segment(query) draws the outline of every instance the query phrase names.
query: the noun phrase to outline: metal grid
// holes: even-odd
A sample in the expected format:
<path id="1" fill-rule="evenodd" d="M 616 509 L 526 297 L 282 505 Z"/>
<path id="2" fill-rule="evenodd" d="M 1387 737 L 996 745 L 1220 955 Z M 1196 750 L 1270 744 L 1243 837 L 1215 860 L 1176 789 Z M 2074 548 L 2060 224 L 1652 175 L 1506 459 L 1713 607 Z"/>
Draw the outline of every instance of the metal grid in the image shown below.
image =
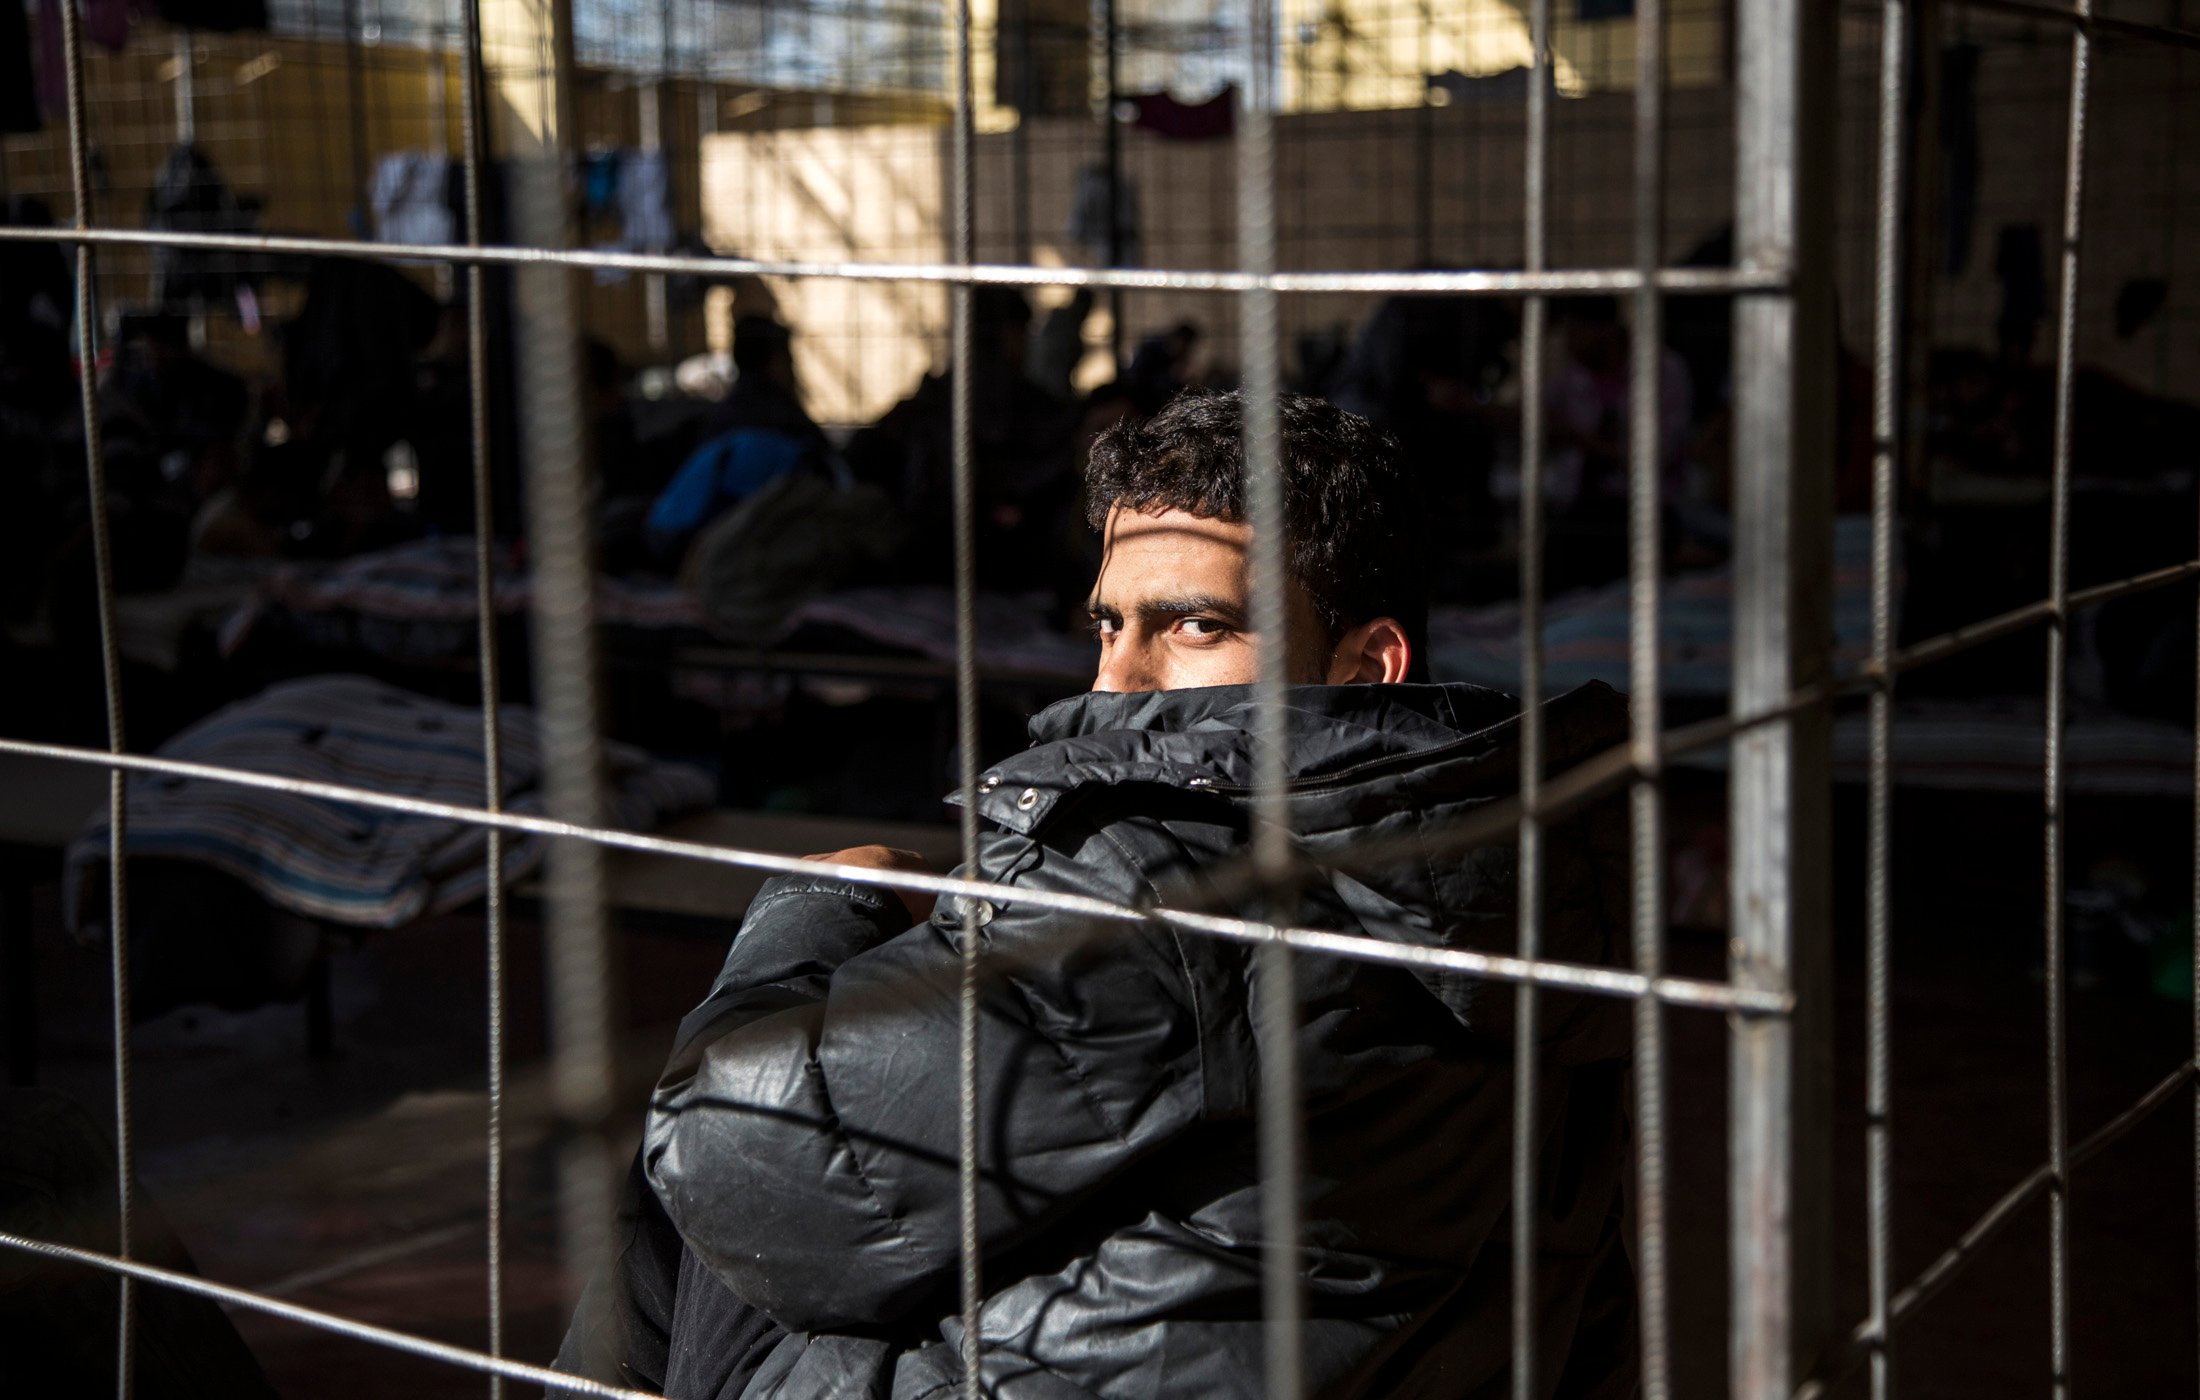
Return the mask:
<path id="1" fill-rule="evenodd" d="M 2045 599 L 1903 648 L 1892 631 L 1902 260 L 1898 252 L 1911 0 L 1883 0 L 1874 301 L 1873 660 L 1853 674 L 1827 671 L 1819 581 L 1829 406 L 1812 365 L 1830 346 L 1830 275 L 1817 208 L 1828 182 L 1814 143 L 1827 96 L 1817 11 L 1798 0 L 1739 0 L 1736 31 L 1737 257 L 1730 269 L 1669 269 L 1662 247 L 1663 0 L 1640 0 L 1636 51 L 1634 257 L 1626 267 L 1548 267 L 1549 85 L 1536 81 L 1526 97 L 1525 268 L 1441 273 L 1279 272 L 1275 199 L 1276 9 L 1268 0 L 1247 7 L 1236 267 L 1226 270 L 1063 269 L 975 262 L 972 43 L 969 0 L 954 8 L 952 260 L 882 264 L 607 254 L 571 248 L 556 176 L 556 122 L 520 188 L 521 227 L 551 235 L 533 246 L 484 247 L 480 227 L 482 24 L 478 3 L 463 5 L 467 243 L 453 246 L 139 231 L 97 225 L 91 201 L 83 47 L 74 5 L 62 5 L 73 229 L 0 229 L 0 239 L 59 242 L 75 251 L 78 357 L 96 364 L 99 253 L 156 247 L 444 262 L 465 271 L 477 510 L 489 507 L 483 269 L 518 268 L 522 322 L 537 348 L 521 386 L 538 588 L 534 627 L 550 795 L 542 818 L 499 811 L 494 777 L 478 809 L 127 753 L 98 415 L 89 373 L 82 392 L 109 735 L 106 751 L 0 740 L 0 751 L 108 769 L 119 1248 L 110 1256 L 2 1234 L 0 1244 L 118 1274 L 118 1390 L 130 1394 L 135 1283 L 173 1287 L 480 1372 L 589 1394 L 631 1395 L 502 1356 L 500 1199 L 504 905 L 489 881 L 489 1349 L 456 1348 L 133 1261 L 125 776 L 136 771 L 230 783 L 484 826 L 493 868 L 508 832 L 557 838 L 549 898 L 554 1085 L 567 1143 L 560 1168 L 563 1251 L 577 1274 L 602 1261 L 609 1213 L 613 955 L 605 914 L 600 856 L 616 847 L 771 871 L 803 870 L 974 902 L 1001 896 L 1095 920 L 1142 921 L 1255 945 L 1268 1012 L 1287 1029 L 1295 957 L 1332 956 L 1460 973 L 1514 986 L 1519 999 L 1514 1174 L 1514 1394 L 1532 1396 L 1535 994 L 1546 987 L 1631 999 L 1636 1013 L 1639 1267 L 1644 1393 L 1671 1393 L 1664 1243 L 1663 1017 L 1668 1007 L 1720 1010 L 1731 1016 L 1732 1393 L 1755 1400 L 1823 1394 L 1868 1362 L 1874 1396 L 1891 1394 L 1895 1328 L 2033 1199 L 2050 1201 L 2052 1389 L 2068 1393 L 2068 1182 L 2075 1167 L 2188 1087 L 2196 1064 L 2187 1059 L 2107 1126 L 2073 1144 L 2066 1114 L 2063 737 L 2069 619 L 2081 609 L 2194 579 L 2200 559 L 2074 591 L 2068 581 L 2072 398 L 2089 95 L 2095 35 L 2195 48 L 2200 34 L 2021 0 L 1970 2 L 2070 27 L 2071 74 L 2057 317 L 2051 587 Z M 1260 918 L 1122 905 L 995 884 L 977 866 L 970 367 L 972 289 L 988 284 L 1229 294 L 1240 304 L 1260 630 L 1278 634 L 1284 573 L 1278 424 L 1280 299 L 1295 294 L 1454 294 L 1524 298 L 1524 749 L 1520 795 L 1440 830 L 1363 846 L 1344 869 L 1518 838 L 1521 886 L 1518 956 L 1406 945 L 1292 925 L 1292 893 L 1309 874 L 1283 821 L 1281 648 L 1262 658 L 1256 833 L 1246 875 Z M 891 874 L 608 830 L 602 821 L 590 544 L 574 392 L 577 317 L 568 275 L 578 268 L 919 282 L 950 288 L 953 333 L 963 875 Z M 1891 692 L 1899 675 L 2037 625 L 2047 630 L 2043 832 L 2049 1142 L 2037 1166 L 1906 1287 L 1894 1289 L 1890 1261 Z M 1543 407 L 1537 388 L 1552 294 L 1625 291 L 1634 301 L 1630 489 L 1634 719 L 1629 743 L 1558 775 L 1544 775 L 1540 753 Z M 1737 660 L 1730 714 L 1668 730 L 1658 712 L 1657 355 L 1662 299 L 1680 294 L 1736 298 Z M 1829 1326 L 1821 1197 L 1810 1177 L 1827 1119 L 1810 1083 L 1824 1025 L 1824 721 L 1834 700 L 1864 692 L 1871 702 L 1867 1040 L 1869 1314 L 1841 1341 Z M 1736 939 L 1726 982 L 1673 978 L 1662 971 L 1661 778 L 1673 759 L 1731 742 Z M 1549 823 L 1622 786 L 1633 794 L 1633 970 L 1541 959 L 1541 835 Z M 1302 1395 L 1296 1261 L 1300 1108 L 1296 1066 L 1285 1056 L 1264 1063 L 1260 1114 L 1269 1393 Z M 964 1358 L 972 1396 L 980 1392 L 975 1108 L 977 939 L 965 939 L 961 1031 Z M 479 560 L 484 746 L 497 773 L 496 645 L 485 543 Z M 1537 74 L 1551 69 L 1550 1 L 1532 0 L 1531 29 Z"/>

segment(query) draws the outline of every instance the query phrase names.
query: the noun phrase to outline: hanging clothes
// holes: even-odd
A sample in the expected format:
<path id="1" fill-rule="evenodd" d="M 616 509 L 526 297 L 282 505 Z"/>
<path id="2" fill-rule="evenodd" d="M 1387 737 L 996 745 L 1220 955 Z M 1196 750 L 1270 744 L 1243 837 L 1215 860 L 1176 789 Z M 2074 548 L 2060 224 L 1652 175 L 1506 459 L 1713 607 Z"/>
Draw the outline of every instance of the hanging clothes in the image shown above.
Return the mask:
<path id="1" fill-rule="evenodd" d="M 581 181 L 583 202 L 587 213 L 592 216 L 608 214 L 614 209 L 619 182 L 619 172 L 624 156 L 618 149 L 591 150 L 581 157 Z"/>
<path id="2" fill-rule="evenodd" d="M 444 244 L 458 242 L 457 222 L 446 196 L 450 162 L 446 155 L 422 151 L 404 151 L 384 155 L 378 163 L 370 184 L 370 202 L 378 241 L 411 244 Z"/>
<path id="3" fill-rule="evenodd" d="M 91 42 L 111 52 L 120 52 L 126 47 L 131 31 L 133 16 L 133 0 L 84 0 L 81 10 L 84 36 Z"/>
<path id="4" fill-rule="evenodd" d="M 1137 111 L 1133 125 L 1167 139 L 1191 141 L 1214 140 L 1234 134 L 1236 89 L 1227 85 L 1219 94 L 1202 103 L 1186 103 L 1165 92 L 1137 95 L 1128 99 Z"/>
<path id="5" fill-rule="evenodd" d="M 156 0 L 155 10 L 162 20 L 176 27 L 220 32 L 263 31 L 270 27 L 266 0 Z"/>
<path id="6" fill-rule="evenodd" d="M 1067 233 L 1069 240 L 1088 249 L 1094 262 L 1106 264 L 1110 253 L 1110 182 L 1106 166 L 1097 163 L 1083 168 L 1078 177 Z M 1135 185 L 1124 177 L 1114 184 L 1114 207 L 1118 266 L 1138 266 L 1141 260 L 1138 195 Z"/>
<path id="7" fill-rule="evenodd" d="M 623 221 L 625 246 L 632 251 L 661 251 L 672 246 L 675 238 L 669 195 L 669 170 L 664 151 L 627 152 L 619 164 L 615 199 Z"/>

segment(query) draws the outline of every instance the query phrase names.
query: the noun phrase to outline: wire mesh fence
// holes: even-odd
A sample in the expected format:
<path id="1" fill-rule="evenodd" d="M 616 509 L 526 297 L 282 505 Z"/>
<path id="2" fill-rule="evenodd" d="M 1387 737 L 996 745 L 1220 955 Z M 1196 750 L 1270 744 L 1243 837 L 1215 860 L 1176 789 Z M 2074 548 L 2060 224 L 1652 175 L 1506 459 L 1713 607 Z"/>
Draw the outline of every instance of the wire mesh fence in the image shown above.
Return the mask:
<path id="1" fill-rule="evenodd" d="M 561 1244 L 574 1277 L 607 1261 L 619 1131 L 612 1016 L 620 991 L 601 860 L 609 849 L 772 871 L 806 870 L 955 900 L 967 927 L 986 900 L 1051 907 L 1086 920 L 1153 925 L 1257 948 L 1262 1005 L 1284 1047 L 1295 1015 L 1294 966 L 1301 958 L 1437 968 L 1513 988 L 1512 1393 L 1535 1394 L 1535 1131 L 1539 992 L 1622 998 L 1633 1007 L 1635 1250 L 1644 1394 L 1672 1393 L 1665 1070 L 1667 1012 L 1730 1016 L 1731 1388 L 1738 1397 L 1828 1394 L 1859 1367 L 1891 1394 L 1902 1322 L 2034 1200 L 2049 1203 L 2051 1388 L 2070 1390 L 2070 1176 L 2194 1080 L 2192 1060 L 2096 1132 L 2074 1140 L 2067 1114 L 2066 701 L 2074 620 L 2092 608 L 2200 577 L 2200 558 L 2074 587 L 2070 562 L 2073 416 L 2087 275 L 2089 119 L 2106 44 L 2122 54 L 2200 47 L 2180 24 L 2097 16 L 2091 2 L 1973 6 L 2067 42 L 2068 86 L 2054 249 L 2053 424 L 2044 598 L 1902 643 L 1894 614 L 1913 325 L 1904 190 L 1917 133 L 1910 126 L 1920 8 L 1908 0 L 1878 6 L 1877 123 L 1872 162 L 1870 659 L 1839 670 L 1830 621 L 1838 16 L 1800 0 L 1737 0 L 1729 29 L 1717 16 L 1636 0 L 1625 53 L 1629 199 L 1602 202 L 1554 251 L 1553 130 L 1591 120 L 1555 100 L 1623 69 L 1535 0 L 1518 39 L 1529 73 L 1507 115 L 1428 99 L 1437 62 L 1465 63 L 1485 40 L 1467 6 L 1398 7 L 1396 33 L 1332 32 L 1311 8 L 1257 3 L 1211 17 L 1193 6 L 1095 7 L 1088 18 L 1031 1 L 975 23 L 970 1 L 933 8 L 712 6 L 543 12 L 482 0 L 450 12 L 347 14 L 389 46 L 345 69 L 353 84 L 418 78 L 436 86 L 429 130 L 404 139 L 456 151 L 465 208 L 456 236 L 442 242 L 371 240 L 356 226 L 368 140 L 355 130 L 311 224 L 353 222 L 353 237 L 132 228 L 101 213 L 94 138 L 113 169 L 183 122 L 242 172 L 273 167 L 253 152 L 283 117 L 257 97 L 274 69 L 226 78 L 219 118 L 194 111 L 190 74 L 217 65 L 187 36 L 170 51 L 179 119 L 142 101 L 94 103 L 77 7 L 61 5 L 67 108 L 65 169 L 10 160 L 11 187 L 67 200 L 65 228 L 0 227 L 0 240 L 59 245 L 74 257 L 76 361 L 97 567 L 106 750 L 0 740 L 0 751 L 106 767 L 120 1243 L 112 1256 L 15 1236 L 0 1244 L 116 1273 L 121 1280 L 116 1370 L 130 1393 L 137 1286 L 177 1288 L 516 1382 L 628 1395 L 505 1355 L 501 1215 L 506 932 L 500 875 L 507 835 L 555 841 L 546 901 Z M 1469 296 L 1521 305 L 1520 555 L 1523 758 L 1517 797 L 1315 866 L 1294 848 L 1285 803 L 1282 648 L 1267 648 L 1260 686 L 1255 836 L 1241 868 L 1216 877 L 1262 913 L 1128 906 L 987 879 L 978 862 L 981 767 L 971 357 L 975 290 L 988 286 L 1094 290 L 1117 298 L 1110 335 L 1218 298 L 1248 402 L 1246 450 L 1261 636 L 1281 635 L 1285 566 L 1278 405 L 1285 343 L 1315 299 Z M 519 440 L 535 584 L 531 634 L 548 799 L 540 816 L 505 811 L 493 776 L 478 808 L 129 752 L 94 368 L 103 301 L 164 252 L 414 261 L 445 267 L 464 300 L 473 512 L 493 512 L 487 276 L 513 273 Z M 609 828 L 579 356 L 585 271 L 924 291 L 918 340 L 945 339 L 954 388 L 956 729 L 963 871 L 950 877 L 804 863 Z M 133 1260 L 127 777 L 136 772 L 267 789 L 472 824 L 488 831 L 488 1347 L 434 1343 Z M 2043 1160 L 1925 1270 L 1901 1283 L 1893 1270 L 1893 699 L 1902 678 L 1978 648 L 2035 630 L 2045 633 L 2042 751 L 2045 1090 Z M 567 195 L 564 162 L 590 138 L 577 62 L 618 75 L 635 122 L 701 136 L 725 118 L 734 81 L 767 88 L 804 65 L 863 88 L 872 115 L 947 117 L 931 227 L 865 238 L 847 257 L 731 216 L 749 256 L 585 247 Z M 1550 445 L 1542 378 L 1553 298 L 1624 294 L 1632 309 L 1626 479 L 1632 727 L 1627 743 L 1577 765 L 1545 772 L 1542 711 L 1545 469 Z M 1188 231 L 1154 225 L 1156 267 L 1128 265 L 1112 210 L 1099 253 L 1053 264 L 1035 260 L 1028 177 L 997 184 L 988 173 L 1028 169 L 1046 127 L 987 130 L 988 115 L 1034 100 L 1039 48 L 1225 73 L 1236 87 L 1233 206 Z M 1727 713 L 1668 724 L 1662 708 L 1659 347 L 1676 304 L 1732 300 L 1735 642 Z M 1866 696 L 1870 716 L 1866 1022 L 1868 1313 L 1851 1327 L 1834 1315 L 1826 1179 L 1830 1132 L 1830 719 L 1840 702 Z M 1518 945 L 1511 952 L 1395 942 L 1298 924 L 1297 895 L 1312 878 L 1516 841 Z M 1724 748 L 1732 770 L 1732 963 L 1723 981 L 1672 976 L 1666 970 L 1664 779 L 1670 765 Z M 1627 792 L 1631 831 L 1632 966 L 1585 965 L 1542 957 L 1545 831 L 1603 796 Z M 1298 1070 L 1287 1054 L 1261 1064 L 1266 1387 L 1269 1395 L 1303 1395 L 1299 1182 L 1303 1170 Z M 1432 166 L 1366 238 L 1317 207 L 1314 165 L 1326 116 L 1380 90 L 1397 130 L 1457 125 L 1416 148 Z M 984 1394 L 977 990 L 983 940 L 961 941 L 961 1338 L 966 1393 Z M 1684 116 L 1730 141 L 1731 252 L 1712 265 L 1676 266 L 1673 136 Z M 500 665 L 487 529 L 477 551 L 483 746 L 498 773 Z M 1125 156 L 1082 115 L 1064 120 L 1047 160 L 1110 163 L 1110 203 Z M 1511 231 L 1444 216 L 1499 186 L 1518 191 Z M 1190 157 L 1147 149 L 1134 158 L 1150 190 L 1185 182 Z M 485 234 L 484 181 L 509 166 L 507 237 Z M 878 408 L 859 355 L 844 354 L 850 418 Z M 1456 168 L 1502 123 L 1512 170 Z M 1731 115 L 1691 108 L 1689 93 L 1731 73 Z M 738 179 L 790 158 L 799 146 L 729 153 Z M 872 303 L 849 300 L 844 339 L 871 336 Z M 1428 270 L 1346 271 L 1324 255 Z M 327 32 L 318 9 L 292 14 L 294 33 Z M 2173 318 L 2153 351 L 2167 367 L 2177 351 Z"/>

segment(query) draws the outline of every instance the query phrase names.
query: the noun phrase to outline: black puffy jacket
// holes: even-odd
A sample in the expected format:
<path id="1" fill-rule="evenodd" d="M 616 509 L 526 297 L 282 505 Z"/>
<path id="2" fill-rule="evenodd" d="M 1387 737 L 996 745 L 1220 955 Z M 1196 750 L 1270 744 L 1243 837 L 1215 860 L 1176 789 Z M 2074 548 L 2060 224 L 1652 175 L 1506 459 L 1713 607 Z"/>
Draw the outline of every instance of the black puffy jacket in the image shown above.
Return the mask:
<path id="1" fill-rule="evenodd" d="M 1087 920 L 1005 900 L 983 922 L 980 1124 L 986 1392 L 1015 1399 L 1261 1395 L 1260 1202 L 1253 1117 L 1262 1047 L 1250 948 L 1150 924 Z M 740 1296 L 789 1330 L 742 1392 L 745 1396 L 942 1396 L 958 1383 L 957 998 L 961 931 L 947 899 L 933 922 L 908 929 L 893 897 L 834 880 L 790 875 L 758 896 L 710 996 L 688 1019 L 652 1107 L 643 1154 L 650 1182 L 690 1249 Z M 1503 987 L 1332 957 L 1301 955 L 1297 970 L 1306 1119 L 1305 1356 L 1317 1395 L 1464 1397 L 1501 1391 L 1508 1375 L 1512 992 Z M 1246 845 L 1252 768 L 1248 689 L 1081 695 L 1035 718 L 1032 747 L 987 773 L 980 877 L 1137 904 L 1183 896 Z M 1615 1396 L 1632 1390 L 1632 1282 L 1621 1241 L 1626 1007 L 1609 999 L 1546 994 L 1542 1002 L 1539 1391 Z M 1353 686 L 1295 689 L 1288 700 L 1292 831 L 1318 857 L 1368 834 L 1408 831 L 1513 793 L 1517 780 L 1515 701 L 1463 686 Z M 1516 941 L 1516 856 L 1511 843 L 1315 887 L 1300 921 L 1386 939 L 1510 952 Z M 1625 930 L 1624 831 L 1610 803 L 1557 827 L 1547 841 L 1546 956 L 1611 963 Z M 1552 702 L 1545 732 L 1553 771 L 1624 736 L 1625 699 L 1595 685 Z"/>

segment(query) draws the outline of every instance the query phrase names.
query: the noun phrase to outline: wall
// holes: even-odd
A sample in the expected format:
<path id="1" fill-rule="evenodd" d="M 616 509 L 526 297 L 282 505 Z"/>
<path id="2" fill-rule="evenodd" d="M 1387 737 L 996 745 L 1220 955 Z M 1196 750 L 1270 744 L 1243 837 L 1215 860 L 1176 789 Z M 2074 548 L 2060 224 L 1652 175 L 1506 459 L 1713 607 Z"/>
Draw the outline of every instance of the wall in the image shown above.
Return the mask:
<path id="1" fill-rule="evenodd" d="M 1352 269 L 1520 265 L 1523 118 L 1517 86 L 1493 82 L 1490 99 L 1434 108 L 1296 115 L 1280 118 L 1277 186 L 1283 267 Z M 2097 58 L 2079 344 L 2082 359 L 2152 390 L 2195 395 L 2200 369 L 2200 112 L 2185 114 L 2200 59 L 2172 50 L 2111 41 Z M 706 240 L 730 254 L 859 260 L 945 257 L 937 216 L 948 156 L 945 127 L 901 126 L 706 137 L 702 175 Z M 2069 78 L 2067 32 L 1998 29 L 1980 35 L 1976 210 L 1962 268 L 1939 275 L 1930 289 L 1930 323 L 1938 343 L 1993 349 L 2002 293 L 1994 258 L 2003 225 L 2034 222 L 2043 230 L 2052 298 Z M 772 284 L 802 338 L 801 368 L 823 418 L 856 422 L 877 415 L 945 356 L 945 294 L 935 289 L 858 284 Z M 1030 230 L 1029 257 L 1045 266 L 1096 262 L 1099 253 L 1072 245 L 1065 230 L 1079 172 L 1101 159 L 1099 132 L 1077 118 L 1046 118 L 978 141 L 979 258 L 1014 261 L 1019 226 Z M 1550 260 L 1554 266 L 1624 265 L 1632 257 L 1632 95 L 1601 92 L 1553 103 Z M 1235 153 L 1232 141 L 1175 142 L 1126 129 L 1123 164 L 1141 205 L 1142 262 L 1152 267 L 1225 268 L 1235 260 Z M 1843 339 L 1861 352 L 1871 323 L 1872 208 L 1876 111 L 1875 36 L 1852 31 L 1842 64 L 1837 256 Z M 1732 92 L 1711 85 L 1669 91 L 1665 247 L 1675 261 L 1729 224 L 1732 206 Z M 1137 293 L 1124 296 L 1125 343 L 1184 318 L 1202 326 L 1211 362 L 1235 364 L 1234 307 L 1226 297 Z M 1286 336 L 1347 331 L 1368 310 L 1368 298 L 1286 298 Z M 2168 278 L 2171 304 L 2144 332 L 2122 339 L 2112 325 L 2117 290 L 2144 275 Z M 1938 226 L 1949 188 L 1936 177 L 1927 191 L 1927 228 Z M 1108 335 L 1104 301 L 1087 332 L 1097 345 Z M 2042 325 L 2034 356 L 2051 355 L 2052 325 Z M 1028 179 L 1016 183 L 1019 139 Z"/>

